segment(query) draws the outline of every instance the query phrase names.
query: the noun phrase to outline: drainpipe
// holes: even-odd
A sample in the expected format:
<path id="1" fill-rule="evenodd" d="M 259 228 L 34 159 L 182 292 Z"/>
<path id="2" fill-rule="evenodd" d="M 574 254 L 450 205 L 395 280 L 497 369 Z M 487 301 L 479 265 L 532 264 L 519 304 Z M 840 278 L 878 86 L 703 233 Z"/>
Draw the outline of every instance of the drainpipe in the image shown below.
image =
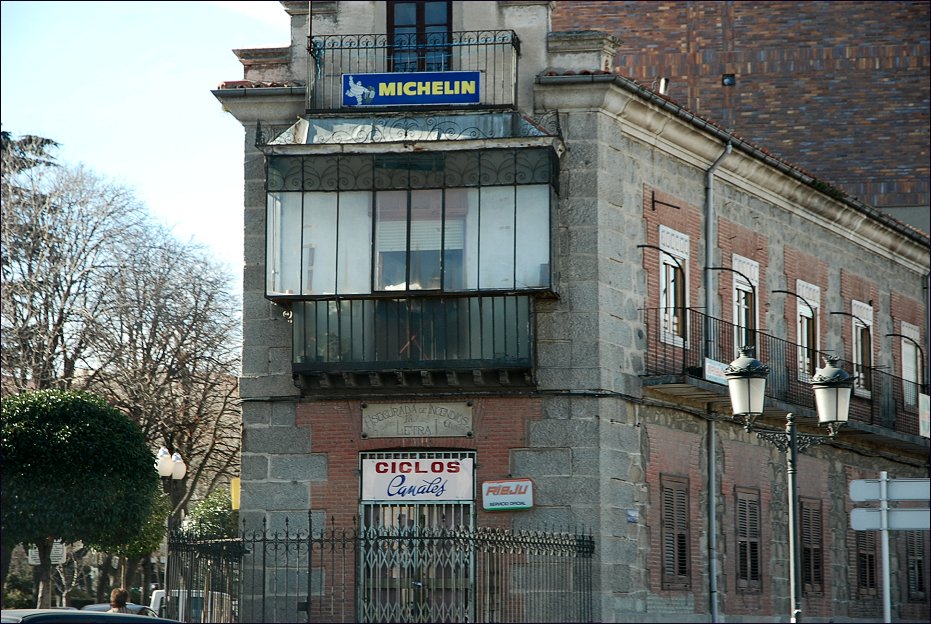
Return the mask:
<path id="1" fill-rule="evenodd" d="M 715 248 L 715 222 L 713 182 L 715 170 L 732 150 L 732 143 L 728 142 L 724 151 L 714 162 L 706 172 L 705 181 L 705 209 L 704 213 L 705 265 L 703 278 L 705 286 L 705 309 L 706 321 L 704 325 L 706 354 L 711 352 L 713 336 L 707 319 L 712 317 L 715 290 L 712 286 L 712 271 L 709 267 L 714 266 L 712 255 Z M 718 622 L 717 579 L 717 508 L 716 453 L 716 422 L 709 408 L 708 429 L 708 468 L 709 514 L 708 527 L 709 589 L 709 605 L 712 624 Z"/>

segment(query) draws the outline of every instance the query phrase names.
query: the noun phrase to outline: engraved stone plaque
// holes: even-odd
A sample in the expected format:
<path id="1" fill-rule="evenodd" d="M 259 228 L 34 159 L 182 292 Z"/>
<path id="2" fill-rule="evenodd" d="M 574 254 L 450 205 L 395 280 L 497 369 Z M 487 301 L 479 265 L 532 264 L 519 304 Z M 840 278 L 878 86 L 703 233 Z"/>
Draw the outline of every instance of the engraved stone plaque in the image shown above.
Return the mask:
<path id="1" fill-rule="evenodd" d="M 391 438 L 452 437 L 471 436 L 473 432 L 471 403 L 461 402 L 409 402 L 405 403 L 368 403 L 362 407 L 362 438 Z"/>

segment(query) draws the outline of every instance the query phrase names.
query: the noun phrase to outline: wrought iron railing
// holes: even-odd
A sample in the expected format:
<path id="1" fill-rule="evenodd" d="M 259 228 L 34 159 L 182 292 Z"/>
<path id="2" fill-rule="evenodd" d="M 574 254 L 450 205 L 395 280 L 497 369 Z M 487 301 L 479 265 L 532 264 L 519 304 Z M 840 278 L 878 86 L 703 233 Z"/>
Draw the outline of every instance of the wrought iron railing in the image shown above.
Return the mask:
<path id="1" fill-rule="evenodd" d="M 214 597 L 215 606 L 205 611 L 168 611 L 183 621 L 253 622 L 593 622 L 592 585 L 593 537 L 588 533 L 489 528 L 360 530 L 357 526 L 316 528 L 308 511 L 308 530 L 292 531 L 286 518 L 283 531 L 244 531 L 243 538 L 226 541 L 234 546 L 217 551 L 215 541 L 175 531 L 169 537 L 168 592 L 176 597 L 184 589 L 195 588 L 191 595 Z M 211 575 L 236 580 L 221 587 L 211 583 Z M 220 609 L 220 594 L 227 608 Z"/>
<path id="2" fill-rule="evenodd" d="M 214 537 L 173 530 L 168 537 L 169 554 L 166 567 L 165 584 L 165 596 L 158 615 L 183 622 L 232 622 L 249 621 L 240 619 L 238 598 L 241 579 L 241 562 L 245 553 L 244 542 L 238 538 Z"/>
<path id="3" fill-rule="evenodd" d="M 519 41 L 515 33 L 509 30 L 489 30 L 430 34 L 428 40 L 407 42 L 401 34 L 392 38 L 387 34 L 358 34 L 313 36 L 312 41 L 312 73 L 308 105 L 311 110 L 334 110 L 342 107 L 343 95 L 343 75 L 374 73 L 390 73 L 468 71 L 480 73 L 480 104 L 488 106 L 516 106 L 516 90 L 518 71 Z"/>
<path id="4" fill-rule="evenodd" d="M 295 302 L 292 306 L 294 328 L 293 369 L 296 373 L 305 372 L 424 368 L 441 369 L 508 368 L 528 368 L 532 363 L 531 299 L 526 296 L 487 296 L 483 297 L 432 297 L 393 299 L 344 299 Z"/>
<path id="5" fill-rule="evenodd" d="M 766 390 L 767 397 L 814 410 L 814 396 L 810 385 L 811 365 L 816 364 L 820 369 L 823 355 L 831 355 L 774 337 L 757 330 L 748 330 L 691 309 L 686 309 L 686 322 L 684 330 L 669 331 L 667 319 L 677 316 L 662 308 L 643 309 L 644 320 L 647 330 L 647 353 L 645 363 L 645 376 L 683 375 L 700 379 L 705 377 L 706 358 L 724 366 L 737 357 L 737 341 L 755 346 L 755 357 L 770 367 Z M 927 391 L 918 383 L 892 375 L 877 368 L 868 368 L 857 382 L 851 402 L 850 419 L 907 434 L 918 435 L 918 394 Z M 840 360 L 839 364 L 852 375 L 856 369 L 851 362 Z"/>

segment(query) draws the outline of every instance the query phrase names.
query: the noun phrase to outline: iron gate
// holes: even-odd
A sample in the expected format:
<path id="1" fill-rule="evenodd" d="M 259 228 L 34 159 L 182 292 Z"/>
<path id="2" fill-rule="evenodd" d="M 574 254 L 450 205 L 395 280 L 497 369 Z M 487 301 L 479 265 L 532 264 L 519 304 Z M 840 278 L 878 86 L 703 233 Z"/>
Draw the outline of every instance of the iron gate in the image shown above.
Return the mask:
<path id="1" fill-rule="evenodd" d="M 474 485 L 465 500 L 430 502 L 392 502 L 375 498 L 360 501 L 360 518 L 358 612 L 360 622 L 474 622 L 474 558 L 469 542 L 456 537 L 471 532 L 474 526 Z M 407 463 L 417 467 L 467 459 L 474 461 L 475 451 L 380 451 L 360 453 L 360 463 L 370 460 Z M 470 470 L 469 481 L 474 478 Z"/>

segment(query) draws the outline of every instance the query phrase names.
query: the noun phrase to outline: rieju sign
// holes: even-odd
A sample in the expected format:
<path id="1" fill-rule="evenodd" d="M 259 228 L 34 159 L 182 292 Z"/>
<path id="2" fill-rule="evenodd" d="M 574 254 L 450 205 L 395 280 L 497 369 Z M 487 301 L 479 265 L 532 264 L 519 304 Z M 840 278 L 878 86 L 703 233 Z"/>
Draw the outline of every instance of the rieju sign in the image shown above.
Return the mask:
<path id="1" fill-rule="evenodd" d="M 529 509 L 533 507 L 533 482 L 529 479 L 522 478 L 516 479 L 487 481 L 482 483 L 482 492 L 483 508 L 487 511 L 497 511 L 523 509 Z"/>
<path id="2" fill-rule="evenodd" d="M 346 107 L 452 104 L 480 104 L 480 72 L 464 71 L 451 72 L 372 73 L 342 74 L 342 105 Z"/>
<path id="3" fill-rule="evenodd" d="M 455 459 L 362 459 L 362 501 L 415 502 L 458 501 L 473 499 L 473 458 L 459 458 Z"/>

